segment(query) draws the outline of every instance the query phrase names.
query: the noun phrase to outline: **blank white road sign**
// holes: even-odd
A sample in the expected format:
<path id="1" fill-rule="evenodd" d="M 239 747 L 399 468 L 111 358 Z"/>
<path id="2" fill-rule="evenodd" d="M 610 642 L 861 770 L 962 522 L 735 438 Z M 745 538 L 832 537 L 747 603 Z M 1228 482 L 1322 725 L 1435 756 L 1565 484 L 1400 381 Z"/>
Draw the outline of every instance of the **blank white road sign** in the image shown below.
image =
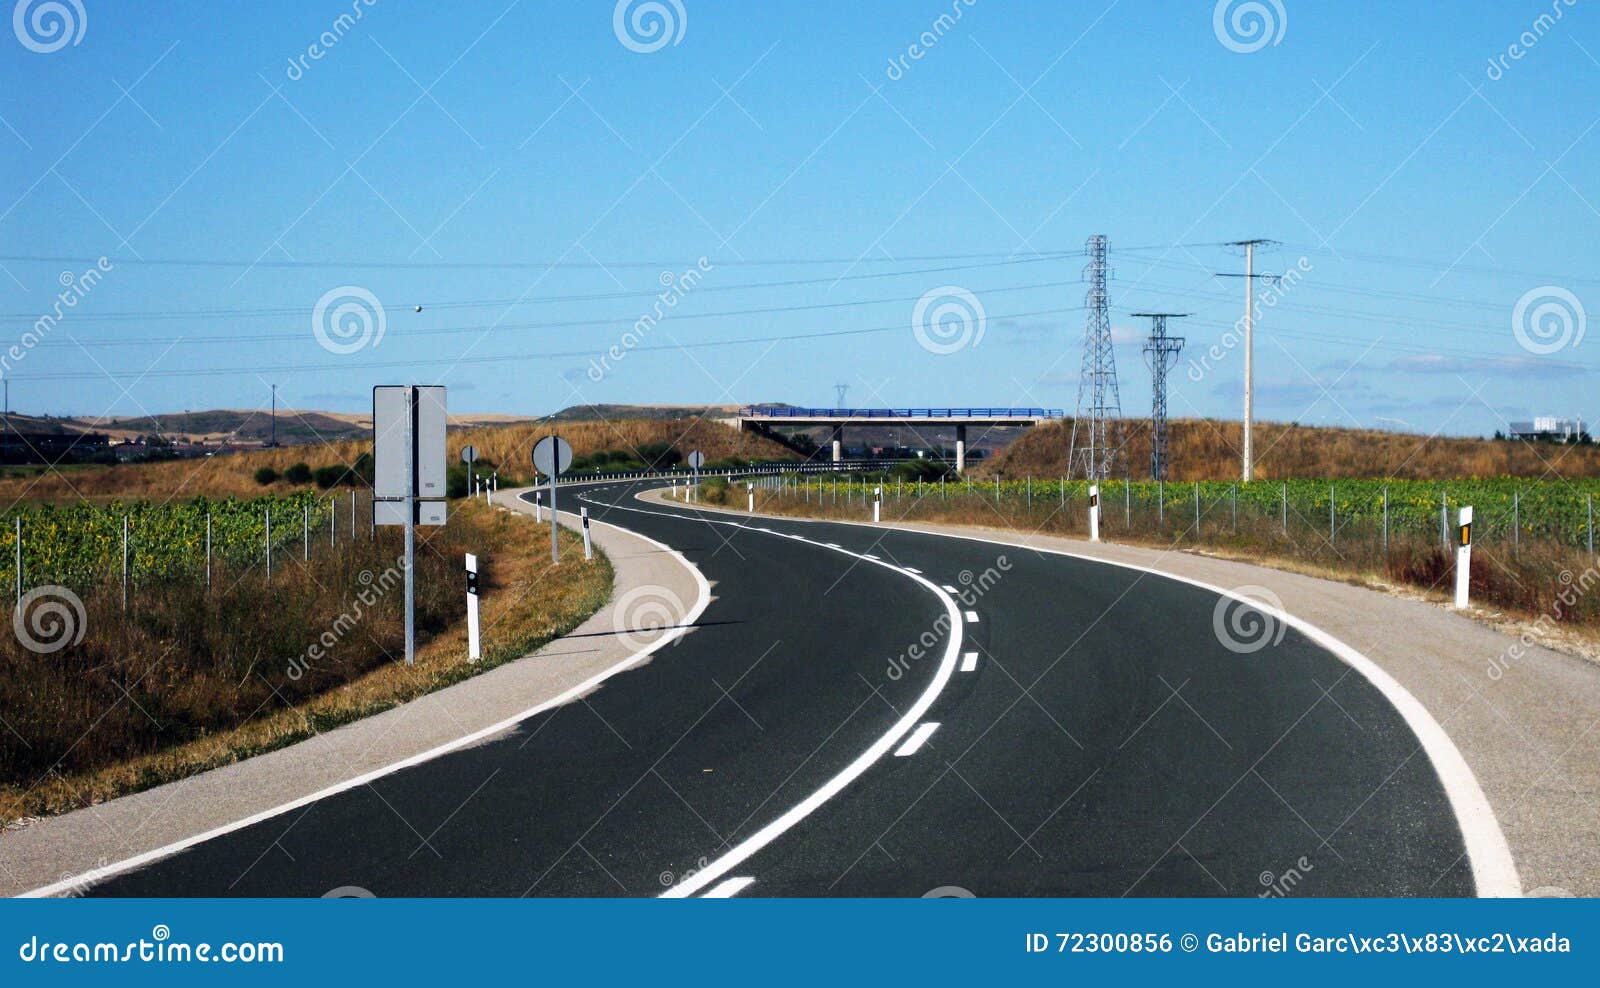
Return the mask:
<path id="1" fill-rule="evenodd" d="M 375 523 L 401 526 L 406 520 L 403 498 L 418 497 L 416 523 L 428 525 L 445 524 L 446 472 L 445 447 L 446 417 L 446 388 L 442 386 L 374 386 L 373 397 Z M 413 441 L 408 450 L 408 435 Z"/>

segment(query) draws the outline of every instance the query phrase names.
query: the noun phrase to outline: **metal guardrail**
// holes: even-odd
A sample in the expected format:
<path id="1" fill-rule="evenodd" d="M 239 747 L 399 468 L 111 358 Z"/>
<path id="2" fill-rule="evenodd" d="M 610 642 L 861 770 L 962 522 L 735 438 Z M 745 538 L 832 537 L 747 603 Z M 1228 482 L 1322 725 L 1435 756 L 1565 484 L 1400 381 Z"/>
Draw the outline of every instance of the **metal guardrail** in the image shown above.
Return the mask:
<path id="1" fill-rule="evenodd" d="M 858 472 L 889 467 L 910 459 L 880 459 L 867 460 L 829 461 L 782 461 L 752 464 L 738 467 L 703 468 L 697 472 L 700 478 L 764 475 L 768 474 Z M 606 480 L 657 479 L 693 478 L 696 472 L 686 467 L 663 470 L 652 470 L 562 474 L 557 486 Z M 536 486 L 545 486 L 548 482 L 541 480 Z"/>
<path id="2" fill-rule="evenodd" d="M 879 418 L 902 419 L 954 418 L 1064 418 L 1064 410 L 1035 407 L 860 408 L 805 408 L 748 406 L 740 409 L 739 416 L 749 418 Z"/>

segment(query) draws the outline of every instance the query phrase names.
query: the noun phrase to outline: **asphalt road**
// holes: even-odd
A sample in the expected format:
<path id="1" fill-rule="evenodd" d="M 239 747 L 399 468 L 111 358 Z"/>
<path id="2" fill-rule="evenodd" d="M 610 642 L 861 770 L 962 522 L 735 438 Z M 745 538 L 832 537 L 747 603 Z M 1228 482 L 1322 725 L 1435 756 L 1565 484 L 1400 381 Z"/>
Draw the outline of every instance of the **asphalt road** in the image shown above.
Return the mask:
<path id="1" fill-rule="evenodd" d="M 987 896 L 1472 895 L 1475 887 L 1459 828 L 1437 776 L 1403 719 L 1367 680 L 1292 628 L 1274 628 L 1256 651 L 1229 649 L 1215 629 L 1219 597 L 1201 588 L 1133 570 L 977 542 L 839 524 L 752 520 L 637 501 L 630 483 L 583 488 L 592 515 L 678 548 L 712 582 L 714 598 L 692 633 L 580 701 L 529 719 L 510 735 L 418 765 L 102 882 L 89 895 L 318 896 L 352 885 L 381 896 L 662 895 L 739 887 L 742 895 L 920 896 L 933 892 Z M 1225 606 L 1225 619 L 1247 627 L 1259 614 Z M 911 754 L 893 753 L 925 735 Z"/>

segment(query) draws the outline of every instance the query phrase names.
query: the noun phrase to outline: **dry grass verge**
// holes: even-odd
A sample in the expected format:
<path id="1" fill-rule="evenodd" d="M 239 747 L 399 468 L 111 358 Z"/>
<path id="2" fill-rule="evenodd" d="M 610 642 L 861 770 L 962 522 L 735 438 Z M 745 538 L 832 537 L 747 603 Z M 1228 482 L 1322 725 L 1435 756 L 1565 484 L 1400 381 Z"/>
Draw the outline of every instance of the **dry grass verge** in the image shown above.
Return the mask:
<path id="1" fill-rule="evenodd" d="M 90 595 L 88 651 L 38 655 L 20 651 L 8 637 L 0 675 L 0 714 L 10 727 L 0 741 L 0 822 L 65 812 L 273 750 L 385 710 L 522 656 L 577 626 L 609 599 L 614 574 L 603 554 L 585 563 L 579 538 L 563 530 L 563 562 L 556 580 L 543 542 L 528 518 L 473 503 L 456 503 L 448 527 L 428 531 L 418 556 L 418 646 L 415 666 L 404 666 L 399 588 L 366 606 L 357 604 L 384 580 L 378 567 L 394 564 L 399 533 L 382 530 L 376 543 L 346 545 L 330 566 L 277 575 L 269 586 L 256 574 L 243 574 L 228 590 L 208 597 L 181 586 L 141 600 L 138 620 L 121 620 L 120 603 Z M 460 552 L 479 553 L 484 659 L 467 662 Z M 310 648 L 329 635 L 333 644 L 320 654 Z"/>

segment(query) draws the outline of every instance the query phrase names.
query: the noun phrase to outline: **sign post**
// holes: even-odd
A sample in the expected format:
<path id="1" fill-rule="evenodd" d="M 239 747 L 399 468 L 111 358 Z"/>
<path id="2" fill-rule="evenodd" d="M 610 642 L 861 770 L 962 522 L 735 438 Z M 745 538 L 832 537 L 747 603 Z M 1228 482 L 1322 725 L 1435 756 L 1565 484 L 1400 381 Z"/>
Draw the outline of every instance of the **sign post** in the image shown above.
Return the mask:
<path id="1" fill-rule="evenodd" d="M 469 639 L 469 661 L 476 661 L 481 658 L 479 612 L 479 592 L 477 556 L 468 552 L 465 556 L 468 627 Z"/>
<path id="2" fill-rule="evenodd" d="M 1469 599 L 1471 545 L 1471 531 L 1474 511 L 1472 506 L 1464 506 L 1459 509 L 1458 538 L 1455 572 L 1455 608 L 1462 609 L 1468 607 Z"/>
<path id="3" fill-rule="evenodd" d="M 696 450 L 689 454 L 688 461 L 692 471 L 692 487 L 685 489 L 685 501 L 691 500 L 690 490 L 694 491 L 693 499 L 698 500 L 699 472 L 705 461 L 702 451 Z"/>
<path id="4" fill-rule="evenodd" d="M 1094 543 L 1100 541 L 1099 526 L 1100 517 L 1099 490 L 1099 485 L 1091 485 L 1089 491 L 1089 517 L 1090 539 Z"/>
<path id="5" fill-rule="evenodd" d="M 405 653 L 408 666 L 415 661 L 415 525 L 444 525 L 447 515 L 445 470 L 446 390 L 443 386 L 389 386 L 373 388 L 374 472 L 374 524 L 403 525 L 405 534 Z"/>
<path id="6" fill-rule="evenodd" d="M 551 544 L 552 562 L 559 565 L 559 550 L 557 540 L 557 477 L 570 467 L 573 455 L 571 445 L 559 436 L 551 435 L 541 438 L 535 445 L 532 454 L 534 468 L 547 476 L 549 482 L 551 526 Z"/>
<path id="7" fill-rule="evenodd" d="M 475 485 L 474 465 L 476 458 L 476 447 L 470 444 L 463 447 L 460 454 L 460 458 L 467 468 L 467 497 L 473 497 L 477 493 Z"/>

